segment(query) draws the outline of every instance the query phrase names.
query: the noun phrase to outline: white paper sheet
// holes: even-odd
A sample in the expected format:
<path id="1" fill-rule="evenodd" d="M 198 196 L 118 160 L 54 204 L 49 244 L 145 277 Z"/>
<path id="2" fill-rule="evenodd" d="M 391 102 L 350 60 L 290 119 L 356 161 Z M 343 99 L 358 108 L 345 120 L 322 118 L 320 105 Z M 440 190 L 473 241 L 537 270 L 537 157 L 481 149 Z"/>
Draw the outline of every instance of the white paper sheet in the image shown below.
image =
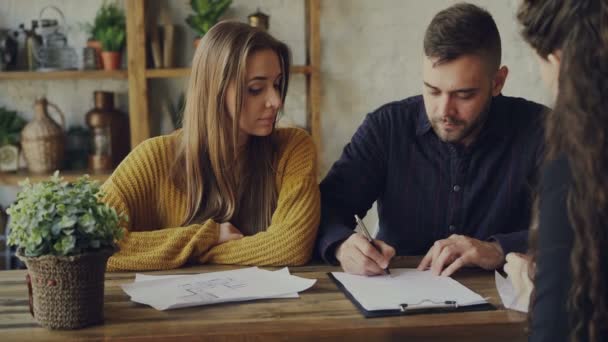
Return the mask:
<path id="1" fill-rule="evenodd" d="M 153 280 L 166 279 L 177 278 L 187 276 L 191 276 L 187 274 L 185 275 L 150 275 L 137 273 L 135 277 L 135 282 Z M 267 298 L 299 298 L 299 294 L 297 292 L 289 294 L 279 295 Z M 279 274 L 286 275 L 290 275 L 289 269 L 286 267 L 272 272 L 276 272 Z"/>
<path id="2" fill-rule="evenodd" d="M 140 276 L 138 281 L 128 284 L 121 285 L 124 291 L 130 296 L 132 301 L 149 305 L 158 310 L 165 310 L 193 306 L 236 301 L 245 301 L 266 298 L 274 298 L 303 291 L 311 287 L 316 281 L 286 274 L 282 272 L 274 272 L 260 269 L 256 267 L 242 269 L 191 275 L 173 276 L 169 278 L 146 280 Z"/>
<path id="3" fill-rule="evenodd" d="M 386 275 L 370 277 L 346 274 L 341 272 L 333 272 L 332 275 L 341 282 L 344 286 L 367 311 L 380 310 L 399 310 L 402 304 L 406 304 L 410 307 L 422 306 L 427 307 L 439 306 L 448 301 L 454 301 L 460 306 L 465 306 L 488 303 L 485 299 L 451 278 L 447 277 L 435 276 L 429 271 L 419 271 L 415 269 L 391 269 L 391 276 Z"/>
<path id="4" fill-rule="evenodd" d="M 510 309 L 526 313 L 528 312 L 528 305 L 525 303 L 528 302 L 523 300 L 518 295 L 510 280 L 510 279 L 503 277 L 499 272 L 495 271 L 495 278 L 497 290 L 502 301 L 504 306 L 509 309 Z"/>

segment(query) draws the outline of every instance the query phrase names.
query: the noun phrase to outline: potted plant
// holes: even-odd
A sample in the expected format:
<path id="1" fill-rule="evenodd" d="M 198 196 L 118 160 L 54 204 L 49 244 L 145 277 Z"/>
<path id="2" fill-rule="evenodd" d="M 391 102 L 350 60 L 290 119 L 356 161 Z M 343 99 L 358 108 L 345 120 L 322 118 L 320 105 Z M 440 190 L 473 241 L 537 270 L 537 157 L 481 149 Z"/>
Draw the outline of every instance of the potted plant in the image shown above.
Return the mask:
<path id="1" fill-rule="evenodd" d="M 7 216 L 5 211 L 1 205 L 0 207 L 0 234 L 1 236 L 5 236 L 6 232 Z"/>
<path id="2" fill-rule="evenodd" d="M 174 104 L 169 100 L 166 107 L 170 117 L 174 129 L 178 129 L 182 128 L 183 120 L 183 114 L 185 103 L 185 97 L 184 93 L 181 93 L 178 98 L 176 103 Z"/>
<path id="3" fill-rule="evenodd" d="M 87 43 L 87 47 L 92 47 L 96 50 L 99 63 L 99 68 L 104 68 L 103 60 L 101 56 L 102 49 L 101 36 L 108 27 L 120 27 L 125 28 L 125 17 L 124 12 L 115 2 L 104 2 L 97 12 L 92 24 L 90 23 L 84 25 L 85 30 L 89 33 L 89 39 Z"/>
<path id="4" fill-rule="evenodd" d="M 194 42 L 195 48 L 200 40 L 200 39 L 219 19 L 232 3 L 232 0 L 191 0 L 190 4 L 194 14 L 188 16 L 186 19 L 187 24 L 197 33 L 197 37 Z"/>
<path id="5" fill-rule="evenodd" d="M 107 259 L 112 255 L 116 248 L 116 241 L 123 237 L 123 231 L 118 224 L 129 219 L 100 201 L 101 192 L 98 183 L 90 180 L 88 176 L 83 176 L 73 183 L 64 182 L 56 171 L 50 180 L 32 184 L 27 180 L 21 183 L 22 189 L 14 203 L 6 210 L 10 218 L 8 244 L 17 247 L 17 256 L 26 264 L 28 271 L 28 285 L 30 292 L 30 311 L 37 321 L 45 327 L 56 329 L 74 329 L 103 322 L 104 278 Z"/>
<path id="6" fill-rule="evenodd" d="M 105 70 L 114 70 L 119 69 L 121 57 L 121 52 L 126 36 L 126 32 L 124 27 L 116 26 L 112 26 L 100 31 L 99 36 L 102 47 L 102 57 L 103 65 Z"/>
<path id="7" fill-rule="evenodd" d="M 26 121 L 17 115 L 17 111 L 11 111 L 4 107 L 0 107 L 0 171 L 15 171 L 18 169 L 19 153 L 19 149 L 18 145 L 20 133 L 26 123 Z"/>

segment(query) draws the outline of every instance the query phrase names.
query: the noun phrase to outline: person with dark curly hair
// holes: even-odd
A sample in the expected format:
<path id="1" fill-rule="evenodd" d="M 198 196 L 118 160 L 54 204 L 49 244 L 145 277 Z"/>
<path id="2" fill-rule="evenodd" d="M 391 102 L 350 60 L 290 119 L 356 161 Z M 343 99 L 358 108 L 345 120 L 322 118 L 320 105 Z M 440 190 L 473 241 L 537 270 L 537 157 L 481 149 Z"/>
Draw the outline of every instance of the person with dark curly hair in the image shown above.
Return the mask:
<path id="1" fill-rule="evenodd" d="M 515 254 L 508 255 L 505 270 L 524 297 L 530 298 L 530 341 L 608 341 L 608 182 L 605 177 L 608 173 L 608 38 L 608 2 L 604 0 L 524 0 L 519 8 L 518 19 L 522 25 L 522 35 L 538 54 L 543 78 L 556 96 L 555 109 L 546 117 L 546 157 L 537 204 L 536 219 L 531 231 L 532 247 L 528 257 Z"/>

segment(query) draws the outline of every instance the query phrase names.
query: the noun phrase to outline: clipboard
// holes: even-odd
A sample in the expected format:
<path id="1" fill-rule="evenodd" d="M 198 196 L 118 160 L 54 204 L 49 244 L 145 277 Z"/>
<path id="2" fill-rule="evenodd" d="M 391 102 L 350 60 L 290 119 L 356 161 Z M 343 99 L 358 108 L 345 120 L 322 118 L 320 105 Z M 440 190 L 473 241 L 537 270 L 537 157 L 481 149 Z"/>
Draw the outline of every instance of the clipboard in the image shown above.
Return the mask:
<path id="1" fill-rule="evenodd" d="M 412 304 L 402 303 L 400 309 L 390 310 L 366 310 L 355 298 L 341 282 L 330 272 L 327 272 L 328 276 L 363 315 L 366 318 L 371 318 L 395 316 L 438 313 L 460 312 L 481 311 L 492 311 L 496 310 L 496 307 L 489 303 L 461 306 L 460 307 L 456 301 L 447 301 L 442 303 L 438 303 L 428 300 L 422 300 L 421 302 Z"/>

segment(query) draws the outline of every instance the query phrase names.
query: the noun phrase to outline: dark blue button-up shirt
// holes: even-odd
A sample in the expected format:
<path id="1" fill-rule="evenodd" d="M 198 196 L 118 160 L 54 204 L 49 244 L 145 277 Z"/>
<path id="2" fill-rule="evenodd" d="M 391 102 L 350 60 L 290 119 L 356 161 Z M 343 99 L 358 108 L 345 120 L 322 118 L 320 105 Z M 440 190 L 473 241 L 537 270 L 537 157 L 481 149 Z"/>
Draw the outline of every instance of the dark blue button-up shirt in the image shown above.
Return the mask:
<path id="1" fill-rule="evenodd" d="M 513 251 L 524 252 L 527 247 L 527 232 L 530 221 L 532 196 L 542 159 L 543 132 L 542 115 L 546 107 L 520 98 L 506 97 L 501 95 L 493 98 L 488 117 L 477 139 L 467 147 L 441 141 L 435 133 L 427 117 L 422 95 L 387 104 L 367 116 L 321 184 L 322 204 L 322 216 L 317 249 L 326 261 L 335 263 L 335 247 L 353 233 L 355 225 L 354 214 L 363 216 L 376 200 L 379 217 L 379 230 L 377 238 L 395 247 L 398 255 L 424 255 L 435 241 L 446 238 L 453 234 L 462 234 L 482 240 L 497 240 L 506 254 Z"/>

